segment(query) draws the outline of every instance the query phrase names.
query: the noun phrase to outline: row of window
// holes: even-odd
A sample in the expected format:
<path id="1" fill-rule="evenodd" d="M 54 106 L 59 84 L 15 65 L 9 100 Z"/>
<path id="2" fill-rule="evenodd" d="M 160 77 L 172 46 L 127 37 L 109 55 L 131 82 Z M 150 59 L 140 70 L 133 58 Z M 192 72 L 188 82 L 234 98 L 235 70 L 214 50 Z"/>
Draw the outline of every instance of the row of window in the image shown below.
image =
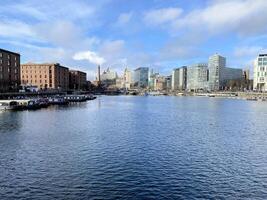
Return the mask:
<path id="1" fill-rule="evenodd" d="M 8 60 L 7 63 L 8 67 L 9 66 L 11 65 L 11 61 Z M 3 60 L 1 58 L 0 60 L 0 64 L 3 64 Z M 17 67 L 17 62 L 16 63 L 15 61 L 14 66 Z"/>
<path id="2" fill-rule="evenodd" d="M 13 77 L 9 74 L 8 76 L 9 80 L 18 81 L 18 77 L 19 76 L 15 75 Z M 0 75 L 0 80 L 4 78 L 3 74 L 1 72 Z"/>
<path id="3" fill-rule="evenodd" d="M 22 65 L 22 69 L 36 69 L 43 70 L 41 69 L 48 70 L 46 69 L 48 66 L 28 66 Z M 52 67 L 50 66 L 49 65 L 49 70 L 52 70 Z"/>
<path id="4" fill-rule="evenodd" d="M 23 68 L 21 72 L 24 73 L 28 73 L 28 72 L 32 74 L 33 73 L 37 73 L 36 69 L 35 71 L 30 70 L 32 71 L 25 70 L 24 72 Z M 52 70 L 49 70 L 49 74 L 52 74 Z M 39 71 L 40 74 L 43 72 Z"/>
<path id="5" fill-rule="evenodd" d="M 258 72 L 258 77 L 263 76 L 267 77 L 267 72 Z"/>
<path id="6" fill-rule="evenodd" d="M 258 58 L 258 61 L 267 61 L 267 57 L 263 57 L 265 58 Z"/>
<path id="7" fill-rule="evenodd" d="M 7 69 L 8 74 L 9 73 L 11 72 L 11 68 L 9 66 Z M 18 73 L 18 69 L 16 67 L 14 70 L 15 75 L 16 74 Z M 4 71 L 3 70 L 3 67 L 1 65 L 0 67 L 0 72 Z"/>
<path id="8" fill-rule="evenodd" d="M 22 78 L 26 77 L 25 78 L 31 77 L 29 78 L 32 78 L 33 76 L 32 75 L 28 76 L 29 75 L 22 75 Z M 42 78 L 42 75 L 39 75 L 39 78 Z M 47 75 L 44 75 L 44 78 L 47 78 Z M 50 74 L 49 78 L 51 79 L 52 77 Z M 37 77 L 37 75 L 34 76 L 36 79 Z"/>

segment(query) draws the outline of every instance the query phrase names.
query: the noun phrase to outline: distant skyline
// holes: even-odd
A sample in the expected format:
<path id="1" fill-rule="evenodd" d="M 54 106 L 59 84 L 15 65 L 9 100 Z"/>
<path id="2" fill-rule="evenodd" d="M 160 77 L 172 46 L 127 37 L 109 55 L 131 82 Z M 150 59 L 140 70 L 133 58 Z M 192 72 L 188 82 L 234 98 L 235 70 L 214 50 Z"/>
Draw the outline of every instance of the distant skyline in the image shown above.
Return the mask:
<path id="1" fill-rule="evenodd" d="M 227 58 L 227 67 L 244 68 L 249 66 L 252 71 L 252 62 L 259 53 L 267 53 L 267 5 L 266 0 L 156 0 L 78 0 L 74 1 L 68 0 L 59 0 L 55 1 L 49 0 L 38 1 L 32 0 L 2 0 L 0 10 L 0 48 L 21 53 L 21 62 L 59 62 L 65 66 L 86 71 L 89 79 L 94 79 L 96 74 L 96 65 L 101 64 L 102 68 L 110 67 L 120 74 L 126 66 L 132 69 L 139 67 L 149 67 L 165 75 L 171 74 L 171 69 L 184 65 L 188 65 L 201 62 L 208 62 L 208 56 L 218 53 Z"/>

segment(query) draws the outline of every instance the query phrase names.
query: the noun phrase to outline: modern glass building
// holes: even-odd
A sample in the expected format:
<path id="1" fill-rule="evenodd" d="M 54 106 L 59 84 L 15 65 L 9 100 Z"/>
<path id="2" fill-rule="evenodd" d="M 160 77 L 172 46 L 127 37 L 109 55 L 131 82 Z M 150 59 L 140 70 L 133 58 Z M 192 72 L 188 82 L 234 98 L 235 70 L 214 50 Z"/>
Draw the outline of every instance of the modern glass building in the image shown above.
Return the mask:
<path id="1" fill-rule="evenodd" d="M 213 91 L 219 90 L 221 86 L 223 81 L 222 78 L 223 71 L 226 66 L 226 58 L 221 56 L 217 54 L 215 54 L 209 58 L 208 69 L 209 67 L 209 89 Z"/>
<path id="2" fill-rule="evenodd" d="M 208 79 L 209 75 L 208 70 L 208 65 L 205 63 L 198 63 L 187 68 L 187 90 L 192 90 L 196 91 L 200 90 L 204 90 L 204 91 L 208 90 Z"/>
<path id="3" fill-rule="evenodd" d="M 178 90 L 184 90 L 186 89 L 187 77 L 187 68 L 188 67 L 184 66 L 173 70 L 172 74 L 172 78 L 171 87 L 173 91 Z"/>
<path id="4" fill-rule="evenodd" d="M 147 88 L 148 86 L 149 69 L 150 68 L 145 67 L 141 67 L 134 70 L 134 86 L 136 87 L 143 88 Z"/>
<path id="5" fill-rule="evenodd" d="M 259 91 L 267 91 L 267 54 L 259 54 L 259 56 L 255 59 L 254 64 L 254 76 L 253 89 Z"/>
<path id="6" fill-rule="evenodd" d="M 214 91 L 221 90 L 225 87 L 228 80 L 238 80 L 242 79 L 242 69 L 231 68 L 227 68 L 226 65 L 226 58 L 217 54 L 215 54 L 209 58 L 208 68 L 209 72 L 209 90 Z"/>

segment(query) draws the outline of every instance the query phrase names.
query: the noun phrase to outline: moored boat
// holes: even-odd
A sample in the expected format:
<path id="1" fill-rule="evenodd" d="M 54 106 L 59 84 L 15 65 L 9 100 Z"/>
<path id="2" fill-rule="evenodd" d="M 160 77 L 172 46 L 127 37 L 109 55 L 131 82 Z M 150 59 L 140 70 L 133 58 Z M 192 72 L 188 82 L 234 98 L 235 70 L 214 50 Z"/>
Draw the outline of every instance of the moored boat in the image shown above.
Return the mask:
<path id="1" fill-rule="evenodd" d="M 0 100 L 0 110 L 18 110 L 20 107 L 17 101 L 13 100 Z"/>

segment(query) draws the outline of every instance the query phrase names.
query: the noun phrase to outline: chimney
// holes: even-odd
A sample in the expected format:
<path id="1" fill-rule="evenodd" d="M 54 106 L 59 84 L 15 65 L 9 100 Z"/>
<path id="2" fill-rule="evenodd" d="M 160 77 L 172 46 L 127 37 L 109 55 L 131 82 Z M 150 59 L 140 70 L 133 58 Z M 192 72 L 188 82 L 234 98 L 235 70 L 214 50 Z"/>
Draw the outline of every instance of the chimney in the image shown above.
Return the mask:
<path id="1" fill-rule="evenodd" d="M 102 85 L 101 84 L 100 75 L 100 65 L 98 65 L 98 86 Z"/>

